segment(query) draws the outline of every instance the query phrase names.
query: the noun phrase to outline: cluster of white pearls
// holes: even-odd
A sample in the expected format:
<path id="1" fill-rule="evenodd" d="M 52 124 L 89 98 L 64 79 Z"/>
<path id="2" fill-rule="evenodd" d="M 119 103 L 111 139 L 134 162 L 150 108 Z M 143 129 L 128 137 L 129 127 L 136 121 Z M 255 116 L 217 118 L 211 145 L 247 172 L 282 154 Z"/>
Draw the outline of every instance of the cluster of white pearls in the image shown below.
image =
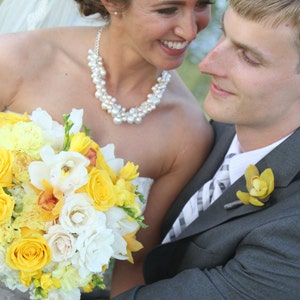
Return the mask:
<path id="1" fill-rule="evenodd" d="M 88 50 L 88 64 L 91 69 L 92 73 L 91 77 L 96 88 L 95 96 L 101 103 L 101 108 L 113 117 L 113 122 L 118 125 L 123 123 L 134 124 L 140 124 L 144 116 L 145 116 L 150 112 L 156 109 L 156 107 L 160 102 L 164 92 L 171 78 L 171 74 L 167 71 L 163 71 L 161 76 L 157 78 L 157 82 L 152 88 L 152 94 L 147 94 L 147 100 L 142 103 L 139 107 L 133 107 L 128 110 L 117 103 L 116 99 L 107 93 L 106 86 L 106 71 L 103 65 L 102 58 L 99 54 L 98 48 L 101 32 L 100 30 L 97 37 L 96 43 L 95 50 Z"/>

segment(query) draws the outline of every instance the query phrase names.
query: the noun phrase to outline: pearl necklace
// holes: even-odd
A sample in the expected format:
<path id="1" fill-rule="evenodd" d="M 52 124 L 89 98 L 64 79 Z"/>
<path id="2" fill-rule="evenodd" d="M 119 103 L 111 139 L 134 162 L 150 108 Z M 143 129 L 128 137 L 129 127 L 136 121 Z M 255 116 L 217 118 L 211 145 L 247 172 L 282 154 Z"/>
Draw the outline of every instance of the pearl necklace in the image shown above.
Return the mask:
<path id="1" fill-rule="evenodd" d="M 91 76 L 96 88 L 95 96 L 101 103 L 101 108 L 109 114 L 111 115 L 115 124 L 119 125 L 123 123 L 134 124 L 140 124 L 143 118 L 150 112 L 156 109 L 156 107 L 160 102 L 164 92 L 171 78 L 171 74 L 164 70 L 161 76 L 157 78 L 157 83 L 152 88 L 152 94 L 147 94 L 147 100 L 142 103 L 139 107 L 132 107 L 127 112 L 126 108 L 118 104 L 116 99 L 107 93 L 105 75 L 106 77 L 106 71 L 103 65 L 102 57 L 99 54 L 99 44 L 103 27 L 98 32 L 94 50 L 90 49 L 88 51 L 88 66 L 90 67 L 92 74 Z"/>

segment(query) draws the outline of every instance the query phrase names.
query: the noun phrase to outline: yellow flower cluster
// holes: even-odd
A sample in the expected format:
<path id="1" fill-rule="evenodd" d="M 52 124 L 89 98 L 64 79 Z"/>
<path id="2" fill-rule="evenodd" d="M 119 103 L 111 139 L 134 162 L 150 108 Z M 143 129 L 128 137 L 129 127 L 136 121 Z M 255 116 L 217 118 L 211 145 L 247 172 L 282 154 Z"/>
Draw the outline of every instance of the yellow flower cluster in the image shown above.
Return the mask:
<path id="1" fill-rule="evenodd" d="M 138 166 L 130 162 L 118 164 L 118 168 L 112 168 L 98 145 L 86 133 L 69 131 L 74 123 L 64 120 L 64 141 L 60 149 L 53 148 L 45 141 L 43 128 L 30 120 L 26 114 L 22 116 L 14 113 L 0 113 L 0 252 L 6 251 L 0 261 L 15 272 L 10 274 L 17 283 L 33 289 L 36 297 L 46 299 L 52 290 L 60 289 L 67 291 L 81 287 L 90 292 L 94 286 L 103 287 L 103 281 L 100 275 L 106 268 L 112 255 L 133 261 L 131 252 L 140 250 L 143 246 L 136 240 L 135 235 L 140 226 L 144 226 L 140 204 L 136 200 L 141 197 L 132 181 L 139 176 Z M 89 247 L 79 243 L 80 227 L 86 225 L 80 221 L 86 218 L 89 222 L 89 217 L 102 228 L 94 228 L 89 235 L 89 224 L 83 231 L 85 237 L 80 237 L 80 241 L 95 238 L 95 245 L 103 242 L 108 252 L 103 254 L 103 263 L 99 265 L 100 271 L 94 272 L 92 267 L 82 260 L 82 252 L 88 253 Z M 125 233 L 120 230 L 121 225 L 116 226 L 114 221 L 122 223 L 125 219 L 130 225 L 126 224 Z M 107 246 L 105 235 L 116 235 L 116 242 L 112 236 Z M 80 259 L 70 259 L 68 252 L 74 255 L 80 254 Z M 50 238 L 57 238 L 59 243 L 67 244 L 51 244 Z M 112 221 L 109 225 L 100 222 L 110 217 Z M 59 254 L 65 259 L 60 265 Z M 110 154 L 112 160 L 119 160 Z M 124 242 L 117 244 L 120 240 L 120 235 Z M 6 274 L 0 274 L 1 281 Z M 70 226 L 76 231 L 68 231 Z M 69 206 L 73 209 L 68 215 Z M 94 259 L 98 258 L 96 253 Z"/>

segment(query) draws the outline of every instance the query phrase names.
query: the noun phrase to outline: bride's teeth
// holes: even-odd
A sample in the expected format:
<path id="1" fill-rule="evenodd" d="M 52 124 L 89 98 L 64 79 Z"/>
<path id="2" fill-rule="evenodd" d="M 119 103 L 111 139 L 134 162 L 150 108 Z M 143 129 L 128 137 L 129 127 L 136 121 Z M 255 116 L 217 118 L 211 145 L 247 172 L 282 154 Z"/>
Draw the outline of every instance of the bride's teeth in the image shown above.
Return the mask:
<path id="1" fill-rule="evenodd" d="M 187 42 L 174 42 L 166 41 L 162 41 L 162 43 L 171 49 L 175 49 L 179 50 L 185 48 L 187 44 Z"/>

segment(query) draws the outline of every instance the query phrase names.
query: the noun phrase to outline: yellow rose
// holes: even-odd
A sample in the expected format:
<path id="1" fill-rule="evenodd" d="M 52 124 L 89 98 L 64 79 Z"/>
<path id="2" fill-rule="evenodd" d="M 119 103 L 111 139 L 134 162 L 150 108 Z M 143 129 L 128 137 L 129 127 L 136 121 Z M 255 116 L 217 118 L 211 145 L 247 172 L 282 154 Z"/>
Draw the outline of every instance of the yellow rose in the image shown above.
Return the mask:
<path id="1" fill-rule="evenodd" d="M 248 205 L 246 204 L 251 204 L 257 206 L 263 206 L 265 202 L 267 202 L 269 195 L 273 192 L 274 188 L 274 174 L 270 168 L 267 169 L 259 175 L 259 172 L 256 166 L 250 164 L 245 173 L 247 193 L 240 191 L 237 192 L 237 196 L 242 203 Z"/>
<path id="2" fill-rule="evenodd" d="M 139 175 L 138 171 L 137 173 L 138 166 L 133 164 L 132 162 L 127 162 L 127 163 L 120 171 L 118 175 L 118 177 L 129 181 L 134 179 L 138 177 Z"/>
<path id="3" fill-rule="evenodd" d="M 27 113 L 26 113 L 23 115 L 18 114 L 14 113 L 0 112 L 0 127 L 1 127 L 7 124 L 13 124 L 17 123 L 21 121 L 26 122 L 30 121 L 30 119 L 28 117 Z"/>
<path id="4" fill-rule="evenodd" d="M 15 202 L 13 198 L 5 193 L 1 187 L 0 190 L 0 225 L 4 224 L 8 221 L 9 221 L 12 215 L 14 207 Z"/>
<path id="5" fill-rule="evenodd" d="M 0 147 L 0 187 L 8 187 L 12 185 L 12 165 L 13 157 L 10 151 L 9 151 L 4 148 Z"/>
<path id="6" fill-rule="evenodd" d="M 42 236 L 38 235 L 28 236 L 22 237 L 14 242 L 9 248 L 6 255 L 6 262 L 10 268 L 24 272 L 35 272 L 42 269 L 51 262 L 51 249 L 46 240 Z"/>
<path id="7" fill-rule="evenodd" d="M 110 177 L 106 171 L 94 168 L 89 175 L 89 180 L 86 186 L 86 190 L 89 195 L 93 200 L 94 205 L 97 210 L 103 211 L 107 211 L 111 207 L 115 205 L 116 199 L 115 188 Z"/>

